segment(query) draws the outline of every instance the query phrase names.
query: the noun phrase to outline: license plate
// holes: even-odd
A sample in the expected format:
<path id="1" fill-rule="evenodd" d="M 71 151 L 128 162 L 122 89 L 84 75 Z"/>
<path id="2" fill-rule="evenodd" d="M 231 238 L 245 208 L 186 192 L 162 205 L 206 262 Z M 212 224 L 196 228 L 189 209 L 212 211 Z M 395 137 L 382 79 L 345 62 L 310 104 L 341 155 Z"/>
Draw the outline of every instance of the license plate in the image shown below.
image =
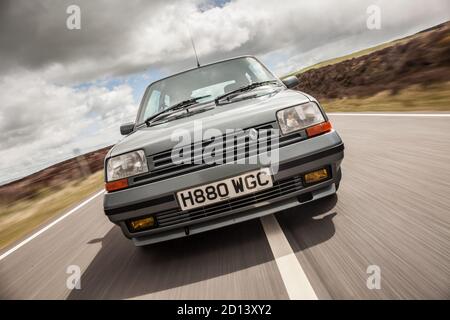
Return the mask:
<path id="1" fill-rule="evenodd" d="M 184 190 L 177 193 L 177 199 L 182 210 L 189 210 L 197 207 L 206 206 L 215 203 L 253 193 L 273 186 L 272 176 L 269 168 L 263 168 L 219 181 Z"/>

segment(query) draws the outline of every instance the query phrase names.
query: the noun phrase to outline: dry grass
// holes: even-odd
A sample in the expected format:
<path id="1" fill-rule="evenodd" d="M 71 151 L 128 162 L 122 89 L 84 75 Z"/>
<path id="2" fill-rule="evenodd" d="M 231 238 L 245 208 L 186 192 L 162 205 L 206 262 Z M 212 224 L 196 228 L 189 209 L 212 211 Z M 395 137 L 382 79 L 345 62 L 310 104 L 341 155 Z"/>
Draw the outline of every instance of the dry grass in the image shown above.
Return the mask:
<path id="1" fill-rule="evenodd" d="M 95 192 L 102 188 L 103 184 L 103 171 L 99 171 L 84 179 L 72 182 L 61 186 L 59 190 L 42 190 L 36 198 L 18 201 L 10 204 L 0 204 L 0 250 L 28 234 L 40 226 L 44 224 L 62 212 L 73 206 Z"/>
<path id="2" fill-rule="evenodd" d="M 316 69 L 326 66 L 336 64 L 349 59 L 361 57 L 386 48 L 399 44 L 403 44 L 415 38 L 419 37 L 424 35 L 419 33 L 399 39 L 384 43 L 368 48 L 358 51 L 342 56 L 323 61 L 290 73 L 280 78 L 284 78 L 293 75 L 297 75 L 305 72 L 309 70 Z"/>
<path id="3" fill-rule="evenodd" d="M 392 46 L 396 44 L 405 42 L 406 40 L 401 39 L 396 41 L 385 43 L 369 48 L 359 51 L 343 56 L 323 61 L 307 67 L 301 69 L 288 74 L 282 77 L 283 78 L 293 75 L 297 75 L 305 72 L 309 70 L 316 69 L 326 66 L 336 64 L 340 62 L 354 58 L 360 57 L 385 48 Z"/>
<path id="4" fill-rule="evenodd" d="M 402 90 L 395 94 L 388 91 L 384 91 L 370 97 L 365 98 L 349 97 L 328 100 L 324 98 L 321 102 L 327 112 L 356 112 L 379 111 L 450 111 L 450 81 L 444 83 L 434 84 L 426 86 L 418 85 L 414 85 Z"/>

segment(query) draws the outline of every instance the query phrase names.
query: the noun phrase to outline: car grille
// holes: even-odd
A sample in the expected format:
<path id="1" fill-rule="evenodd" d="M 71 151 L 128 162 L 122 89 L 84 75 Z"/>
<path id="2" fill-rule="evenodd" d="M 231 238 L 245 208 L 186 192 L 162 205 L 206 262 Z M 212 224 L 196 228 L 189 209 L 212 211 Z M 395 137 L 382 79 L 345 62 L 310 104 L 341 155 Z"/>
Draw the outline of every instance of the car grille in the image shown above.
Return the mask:
<path id="1" fill-rule="evenodd" d="M 302 180 L 300 176 L 296 176 L 278 181 L 274 181 L 274 185 L 270 188 L 251 194 L 237 198 L 229 199 L 225 201 L 207 206 L 185 211 L 181 211 L 179 208 L 170 210 L 156 214 L 158 225 L 160 227 L 175 225 L 180 223 L 187 222 L 206 217 L 219 214 L 251 205 L 293 193 L 303 188 Z"/>
<path id="2" fill-rule="evenodd" d="M 150 173 L 133 178 L 133 184 L 147 183 L 170 178 L 178 175 L 192 172 L 217 165 L 205 163 L 203 158 L 196 159 L 192 157 L 184 164 L 177 164 L 172 162 L 172 150 L 167 150 L 156 154 L 152 156 L 153 167 Z M 258 132 L 258 139 L 252 142 L 247 135 L 244 141 L 239 145 L 235 139 L 235 143 L 227 148 L 224 142 L 232 136 L 236 138 L 237 134 L 225 135 L 222 136 L 222 159 L 228 163 L 244 158 L 249 156 L 249 149 L 257 144 L 261 147 L 261 141 L 259 133 L 263 130 L 275 129 L 275 123 L 269 123 L 254 127 Z M 271 144 L 269 138 L 266 144 L 266 148 L 258 150 L 259 154 L 277 148 L 301 141 L 307 138 L 304 130 L 290 135 L 278 137 L 278 143 Z M 210 140 L 191 144 L 191 150 L 198 148 L 200 143 L 202 149 L 208 146 L 213 146 L 214 142 Z M 220 146 L 220 142 L 215 145 Z M 230 152 L 232 147 L 234 152 Z M 243 130 L 247 132 L 248 128 Z M 268 131 L 273 135 L 273 132 Z M 233 159 L 229 156 L 232 155 Z"/>

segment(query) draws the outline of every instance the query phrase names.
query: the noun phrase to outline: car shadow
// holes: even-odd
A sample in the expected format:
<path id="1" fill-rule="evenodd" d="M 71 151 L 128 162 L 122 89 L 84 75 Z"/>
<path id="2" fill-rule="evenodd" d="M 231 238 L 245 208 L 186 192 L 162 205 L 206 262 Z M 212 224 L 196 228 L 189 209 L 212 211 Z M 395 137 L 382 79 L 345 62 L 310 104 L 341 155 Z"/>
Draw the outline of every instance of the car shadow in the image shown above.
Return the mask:
<path id="1" fill-rule="evenodd" d="M 335 234 L 335 227 L 333 219 L 337 214 L 336 207 L 337 199 L 337 195 L 335 194 L 328 197 L 293 208 L 287 210 L 276 214 L 277 219 L 294 252 L 302 251 L 328 240 Z"/>
<path id="2" fill-rule="evenodd" d="M 274 259 L 259 219 L 242 223 L 183 238 L 160 243 L 145 247 L 135 247 L 132 242 L 124 237 L 118 227 L 114 226 L 103 238 L 90 240 L 89 243 L 101 243 L 102 247 L 94 259 L 83 273 L 81 279 L 81 289 L 72 291 L 67 299 L 126 299 L 178 287 L 185 285 L 231 273 L 268 262 Z M 319 219 L 315 218 L 330 211 L 337 201 L 336 197 L 332 197 L 279 213 L 277 217 L 291 244 L 296 251 L 305 249 L 327 240 L 334 235 L 334 227 L 331 214 Z M 316 235 L 307 242 L 299 242 L 294 233 L 298 230 Z"/>

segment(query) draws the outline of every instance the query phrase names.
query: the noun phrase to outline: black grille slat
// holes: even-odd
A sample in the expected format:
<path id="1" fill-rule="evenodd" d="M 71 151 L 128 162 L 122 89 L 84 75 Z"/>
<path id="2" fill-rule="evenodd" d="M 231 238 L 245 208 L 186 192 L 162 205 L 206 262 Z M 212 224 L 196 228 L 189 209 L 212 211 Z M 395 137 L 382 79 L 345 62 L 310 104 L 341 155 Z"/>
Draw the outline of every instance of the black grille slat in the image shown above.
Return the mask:
<path id="1" fill-rule="evenodd" d="M 202 141 L 194 143 L 191 144 L 191 150 L 196 150 L 196 148 L 204 148 L 207 146 L 219 146 L 221 143 L 217 142 L 218 143 L 210 143 L 215 140 L 213 139 L 209 140 L 211 141 Z M 165 161 L 167 158 L 171 158 L 172 150 L 167 150 L 153 156 L 153 160 L 155 164 L 161 161 Z M 232 133 L 228 134 L 224 134 L 222 137 L 222 143 L 229 139 L 234 138 L 235 143 L 234 144 L 234 148 L 236 148 L 236 142 L 240 140 L 236 138 L 239 137 L 246 137 L 244 136 L 240 136 L 235 133 Z M 264 125 L 258 126 L 253 129 L 260 130 L 268 130 L 273 129 L 273 125 L 271 124 L 266 124 Z M 238 146 L 242 146 L 242 142 L 241 144 Z M 248 130 L 247 128 L 243 131 Z M 248 143 L 244 143 L 245 145 Z"/>
<path id="2" fill-rule="evenodd" d="M 204 141 L 193 143 L 191 145 L 191 150 L 195 148 L 204 148 L 207 146 L 212 146 L 210 147 L 218 146 L 224 142 L 227 138 L 234 137 L 236 141 L 237 140 L 239 140 L 235 138 L 240 137 L 234 133 L 229 133 L 231 134 L 226 134 L 222 135 L 222 141 L 220 142 L 214 143 L 210 143 L 216 139 L 212 139 L 209 141 Z M 155 162 L 157 162 L 161 161 L 166 158 L 170 158 L 171 156 L 172 151 L 171 150 L 167 150 L 157 154 L 153 158 Z M 263 125 L 255 127 L 256 130 L 268 130 L 273 129 L 273 125 L 271 124 L 265 124 L 267 125 Z M 246 136 L 240 136 L 241 138 Z M 244 131 L 247 130 L 246 128 Z"/>
<path id="3" fill-rule="evenodd" d="M 213 164 L 208 164 L 203 161 L 202 156 L 204 155 L 200 155 L 200 156 L 196 158 L 194 157 L 191 161 L 191 163 L 181 164 L 183 163 L 177 164 L 172 164 L 171 157 L 166 161 L 161 161 L 157 163 L 155 163 L 155 168 L 153 169 L 153 173 L 161 173 L 165 171 L 174 170 L 174 166 L 178 170 L 182 170 L 186 168 L 199 167 L 197 168 L 203 167 L 206 165 L 211 165 Z M 250 153 L 245 150 L 249 146 L 247 143 L 245 146 L 246 148 L 241 149 L 243 152 L 233 153 L 229 152 L 231 149 L 236 150 L 236 148 L 223 149 L 223 155 L 222 159 L 224 163 L 229 163 L 236 160 L 240 158 L 244 152 L 244 156 L 244 157 L 248 157 Z M 267 152 L 272 150 L 278 146 L 278 144 L 272 145 L 274 146 L 267 145 L 263 148 L 259 148 L 257 152 L 262 153 Z M 195 163 L 198 159 L 202 159 L 202 162 L 203 163 Z M 160 165 L 161 162 L 165 164 Z M 229 156 L 225 156 L 228 154 L 229 153 Z"/>
<path id="4" fill-rule="evenodd" d="M 294 143 L 300 142 L 306 138 L 305 134 L 301 132 L 285 136 L 278 136 L 278 143 L 273 143 L 269 138 L 264 142 L 260 137 L 255 141 L 251 140 L 247 137 L 239 139 L 236 133 L 223 134 L 221 142 L 214 142 L 214 139 L 192 143 L 190 147 L 191 153 L 191 157 L 187 159 L 189 163 L 181 163 L 177 164 L 172 162 L 172 150 L 167 150 L 159 153 L 152 156 L 150 161 L 154 164 L 150 173 L 132 179 L 135 184 L 146 183 L 170 178 L 179 175 L 193 172 L 218 165 L 215 163 L 205 163 L 203 156 L 203 151 L 206 146 L 215 147 L 221 147 L 219 151 L 222 153 L 222 163 L 230 163 L 238 161 L 238 159 L 247 159 L 251 148 L 257 147 L 257 153 L 260 154 Z M 259 131 L 264 129 L 268 130 L 276 128 L 275 123 L 270 123 L 259 126 L 253 128 Z M 194 149 L 202 147 L 201 155 L 194 157 Z M 226 143 L 226 139 L 234 137 L 233 143 Z"/>
<path id="5" fill-rule="evenodd" d="M 221 147 L 220 151 L 225 155 L 232 149 L 237 150 L 239 155 L 243 153 L 251 147 L 257 146 L 260 141 L 259 139 L 249 144 L 249 139 L 244 136 L 239 139 L 237 135 L 224 135 L 221 142 L 211 143 L 210 141 L 206 142 L 201 145 L 202 150 L 206 147 L 212 148 L 217 147 Z M 166 166 L 166 165 L 171 163 L 172 150 L 168 151 L 165 151 L 154 156 L 153 155 L 153 160 L 156 170 L 160 167 Z M 190 163 L 196 163 L 198 159 L 202 159 L 203 154 L 195 156 L 190 157 Z M 234 138 L 234 143 L 229 145 L 228 147 L 224 146 L 225 140 L 231 137 Z M 190 149 L 193 155 L 195 148 L 200 148 L 200 146 L 195 146 L 195 144 L 191 144 Z M 175 153 L 181 149 L 176 149 L 178 150 L 174 150 Z M 256 128 L 259 130 L 267 128 Z M 274 129 L 271 126 L 270 129 Z"/>

